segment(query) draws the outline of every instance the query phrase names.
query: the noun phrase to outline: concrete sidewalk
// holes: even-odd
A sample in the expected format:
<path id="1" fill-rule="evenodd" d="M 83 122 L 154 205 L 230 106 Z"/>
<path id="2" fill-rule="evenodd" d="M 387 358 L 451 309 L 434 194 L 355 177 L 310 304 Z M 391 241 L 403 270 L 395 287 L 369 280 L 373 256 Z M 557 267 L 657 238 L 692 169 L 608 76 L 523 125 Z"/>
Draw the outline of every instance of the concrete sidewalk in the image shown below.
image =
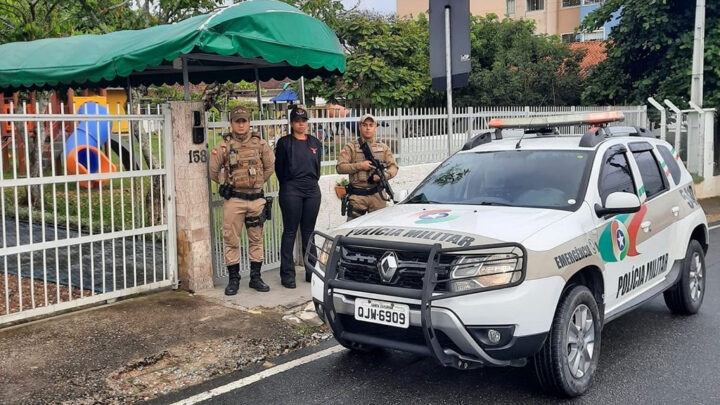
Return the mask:
<path id="1" fill-rule="evenodd" d="M 315 315 L 311 305 L 310 284 L 303 281 L 303 271 L 298 269 L 297 288 L 293 290 L 280 287 L 278 270 L 263 273 L 263 278 L 271 287 L 271 293 L 259 293 L 248 288 L 248 279 L 243 277 L 239 295 L 227 298 L 223 293 L 224 285 L 192 295 L 183 291 L 166 291 L 123 301 L 117 303 L 0 330 L 0 403 L 64 403 L 68 404 L 125 403 L 146 400 L 258 363 L 271 368 L 274 357 L 329 338 L 328 334 Z M 720 197 L 700 201 L 711 223 L 720 221 Z"/>

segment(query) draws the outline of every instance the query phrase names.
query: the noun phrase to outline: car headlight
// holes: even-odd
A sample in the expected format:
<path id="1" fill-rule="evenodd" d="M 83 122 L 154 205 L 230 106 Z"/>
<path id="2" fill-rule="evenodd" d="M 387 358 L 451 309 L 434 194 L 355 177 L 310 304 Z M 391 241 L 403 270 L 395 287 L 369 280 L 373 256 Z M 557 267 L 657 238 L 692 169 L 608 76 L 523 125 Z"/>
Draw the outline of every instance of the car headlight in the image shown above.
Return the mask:
<path id="1" fill-rule="evenodd" d="M 456 292 L 463 291 L 501 286 L 511 284 L 519 281 L 522 273 L 518 268 L 519 261 L 516 255 L 508 254 L 495 254 L 488 256 L 460 256 L 453 262 L 450 274 L 450 291 Z"/>
<path id="2" fill-rule="evenodd" d="M 329 257 L 330 251 L 332 247 L 332 239 L 326 239 L 323 243 L 322 247 L 318 253 L 318 263 L 321 270 L 325 271 L 326 267 Z"/>

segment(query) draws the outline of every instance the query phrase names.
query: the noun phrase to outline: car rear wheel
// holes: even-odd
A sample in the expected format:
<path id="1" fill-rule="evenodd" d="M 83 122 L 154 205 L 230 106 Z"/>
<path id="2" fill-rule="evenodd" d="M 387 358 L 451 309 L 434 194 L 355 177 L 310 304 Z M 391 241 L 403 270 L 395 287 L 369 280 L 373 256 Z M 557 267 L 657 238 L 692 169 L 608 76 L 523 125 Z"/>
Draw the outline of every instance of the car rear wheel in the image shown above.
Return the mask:
<path id="1" fill-rule="evenodd" d="M 550 332 L 546 341 L 540 351 L 534 357 L 534 365 L 539 382 L 543 389 L 552 394 L 568 397 L 574 397 L 584 394 L 590 387 L 594 373 L 597 367 L 600 350 L 602 323 L 597 303 L 591 291 L 586 286 L 578 285 L 566 290 L 557 308 Z"/>
<path id="2" fill-rule="evenodd" d="M 704 297 L 706 282 L 706 273 L 704 251 L 700 243 L 695 240 L 691 240 L 688 247 L 682 266 L 680 280 L 672 287 L 663 293 L 666 304 L 671 311 L 676 314 L 689 315 L 697 313 L 700 308 Z"/>

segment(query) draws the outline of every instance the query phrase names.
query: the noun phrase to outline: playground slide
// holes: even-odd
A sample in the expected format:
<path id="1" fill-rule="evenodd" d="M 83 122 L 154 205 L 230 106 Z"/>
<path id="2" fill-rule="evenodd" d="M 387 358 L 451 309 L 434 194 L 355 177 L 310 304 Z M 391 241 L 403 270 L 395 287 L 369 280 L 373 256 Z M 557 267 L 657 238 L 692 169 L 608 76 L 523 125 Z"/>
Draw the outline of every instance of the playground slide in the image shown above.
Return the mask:
<path id="1" fill-rule="evenodd" d="M 69 174 L 87 174 L 116 172 L 117 168 L 106 154 L 101 151 L 107 140 L 113 124 L 109 121 L 101 121 L 81 121 L 72 135 L 67 139 L 65 149 L 66 153 L 65 162 Z M 90 115 L 109 115 L 106 108 L 94 102 L 86 102 L 79 109 L 77 114 Z M 103 179 L 80 183 L 82 187 L 88 188 L 97 186 L 106 183 L 109 179 Z"/>

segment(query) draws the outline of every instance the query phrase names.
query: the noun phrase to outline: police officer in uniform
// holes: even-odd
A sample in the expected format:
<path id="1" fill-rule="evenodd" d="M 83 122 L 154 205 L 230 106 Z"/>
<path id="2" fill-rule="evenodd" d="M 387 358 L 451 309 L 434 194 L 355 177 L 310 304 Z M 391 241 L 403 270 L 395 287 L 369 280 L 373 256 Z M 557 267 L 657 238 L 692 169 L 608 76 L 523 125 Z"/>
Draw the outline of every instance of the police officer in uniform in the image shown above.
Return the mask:
<path id="1" fill-rule="evenodd" d="M 229 282 L 225 290 L 226 295 L 237 295 L 240 279 L 239 268 L 239 238 L 243 224 L 246 226 L 249 245 L 250 271 L 249 287 L 264 293 L 270 290 L 261 278 L 261 269 L 263 258 L 263 248 L 262 241 L 263 225 L 266 219 L 266 200 L 263 193 L 263 186 L 274 170 L 274 154 L 265 140 L 257 133 L 250 133 L 250 113 L 242 107 L 236 107 L 230 114 L 232 133 L 223 135 L 223 140 L 212 150 L 209 167 L 211 179 L 220 185 L 219 194 L 225 198 L 223 202 L 223 233 L 225 260 L 229 275 Z"/>
<path id="2" fill-rule="evenodd" d="M 378 175 L 372 173 L 375 168 L 362 152 L 359 142 L 367 142 L 374 156 L 386 165 L 385 177 L 389 180 L 397 174 L 398 166 L 391 150 L 386 144 L 375 140 L 375 134 L 377 127 L 377 121 L 373 115 L 365 114 L 360 119 L 360 138 L 345 145 L 338 157 L 336 169 L 339 174 L 349 174 L 349 184 L 346 188 L 348 196 L 347 216 L 349 221 L 360 216 L 386 207 L 387 202 L 384 198 L 384 194 L 378 182 L 380 180 Z"/>

